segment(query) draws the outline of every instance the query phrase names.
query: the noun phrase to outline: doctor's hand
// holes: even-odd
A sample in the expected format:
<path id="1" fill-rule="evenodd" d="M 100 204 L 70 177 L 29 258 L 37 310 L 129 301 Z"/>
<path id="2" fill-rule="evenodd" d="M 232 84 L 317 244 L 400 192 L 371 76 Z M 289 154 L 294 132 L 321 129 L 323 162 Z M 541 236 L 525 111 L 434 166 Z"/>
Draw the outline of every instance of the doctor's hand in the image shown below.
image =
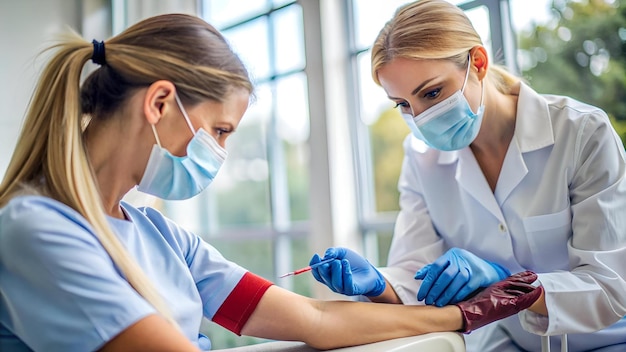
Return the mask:
<path id="1" fill-rule="evenodd" d="M 318 266 L 312 269 L 312 273 L 316 280 L 328 286 L 332 291 L 349 296 L 360 295 L 373 297 L 382 294 L 386 286 L 385 280 L 379 271 L 363 257 L 350 249 L 338 247 L 331 247 L 326 250 L 323 260 L 332 259 L 336 259 L 330 262 Z M 322 260 L 316 253 L 310 260 L 309 265 L 314 265 Z"/>
<path id="2" fill-rule="evenodd" d="M 458 248 L 452 248 L 432 263 L 425 266 L 416 273 L 415 278 L 423 280 L 417 295 L 419 301 L 424 300 L 427 305 L 434 304 L 441 307 L 450 303 L 458 303 L 480 288 L 486 287 L 509 276 L 511 272 L 497 264 L 482 259 L 468 251 Z"/>

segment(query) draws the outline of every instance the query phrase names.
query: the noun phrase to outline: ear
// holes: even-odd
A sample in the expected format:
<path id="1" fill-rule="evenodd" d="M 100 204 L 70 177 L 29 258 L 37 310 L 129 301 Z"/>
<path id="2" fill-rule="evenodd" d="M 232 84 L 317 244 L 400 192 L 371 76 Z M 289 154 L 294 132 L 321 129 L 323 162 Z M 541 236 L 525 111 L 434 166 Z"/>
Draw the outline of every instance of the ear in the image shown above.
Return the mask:
<path id="1" fill-rule="evenodd" d="M 470 54 L 472 62 L 472 66 L 477 69 L 477 75 L 479 80 L 482 80 L 486 75 L 489 64 L 489 60 L 486 49 L 482 46 L 476 46 L 470 50 Z"/>
<path id="2" fill-rule="evenodd" d="M 153 125 L 159 122 L 166 112 L 168 107 L 175 103 L 175 99 L 176 87 L 172 82 L 164 80 L 159 80 L 151 84 L 148 88 L 144 97 L 143 106 L 144 113 L 148 122 Z"/>

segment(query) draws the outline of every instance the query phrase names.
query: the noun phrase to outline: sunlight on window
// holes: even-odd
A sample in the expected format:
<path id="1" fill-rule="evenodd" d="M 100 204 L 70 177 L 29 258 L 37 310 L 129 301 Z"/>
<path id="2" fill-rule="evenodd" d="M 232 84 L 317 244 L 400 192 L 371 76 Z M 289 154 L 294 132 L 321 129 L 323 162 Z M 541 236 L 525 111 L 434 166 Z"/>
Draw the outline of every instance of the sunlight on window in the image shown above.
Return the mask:
<path id="1" fill-rule="evenodd" d="M 235 1 L 229 0 L 211 0 L 203 2 L 203 17 L 210 23 L 219 28 L 223 28 L 237 22 L 254 16 L 267 10 L 268 4 L 267 0 L 239 0 Z"/>
<path id="2" fill-rule="evenodd" d="M 406 0 L 364 1 L 354 0 L 354 6 L 355 26 L 354 30 L 355 36 L 355 43 L 358 48 L 367 47 L 371 46 L 375 38 L 388 20 L 391 19 L 397 8 L 407 3 Z"/>
<path id="3" fill-rule="evenodd" d="M 274 28 L 275 41 L 274 48 L 274 62 L 276 73 L 285 73 L 295 70 L 302 70 L 305 64 L 304 51 L 304 46 L 302 22 L 302 12 L 300 6 L 290 6 L 275 12 L 271 15 Z"/>
<path id="4" fill-rule="evenodd" d="M 253 80 L 258 81 L 268 78 L 271 74 L 270 54 L 269 53 L 270 47 L 268 39 L 268 26 L 267 17 L 262 17 L 222 32 L 233 49 L 241 59 L 247 68 Z"/>
<path id="5" fill-rule="evenodd" d="M 276 104 L 278 108 L 276 112 L 278 121 L 277 123 L 278 135 L 280 138 L 292 144 L 303 143 L 308 140 L 310 126 L 307 106 L 306 85 L 306 79 L 305 74 L 301 73 L 286 77 L 278 81 L 276 87 Z"/>

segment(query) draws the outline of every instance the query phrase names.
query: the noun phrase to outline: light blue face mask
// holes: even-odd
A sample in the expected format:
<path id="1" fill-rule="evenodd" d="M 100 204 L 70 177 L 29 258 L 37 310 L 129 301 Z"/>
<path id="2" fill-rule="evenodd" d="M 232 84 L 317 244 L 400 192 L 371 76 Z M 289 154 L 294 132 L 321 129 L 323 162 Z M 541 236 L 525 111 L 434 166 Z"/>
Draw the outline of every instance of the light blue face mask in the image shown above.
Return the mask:
<path id="1" fill-rule="evenodd" d="M 155 126 L 151 124 L 157 143 L 153 147 L 146 169 L 137 190 L 150 194 L 163 199 L 172 200 L 188 199 L 198 194 L 208 186 L 215 177 L 226 157 L 227 153 L 210 134 L 201 128 L 196 133 L 187 114 L 177 94 L 176 101 L 189 127 L 194 135 L 187 147 L 187 155 L 182 157 L 175 156 L 161 146 Z"/>
<path id="2" fill-rule="evenodd" d="M 402 115 L 415 137 L 423 141 L 428 145 L 433 148 L 445 151 L 458 150 L 466 147 L 470 145 L 476 137 L 479 132 L 484 112 L 483 97 L 484 99 L 484 85 L 481 81 L 482 88 L 481 101 L 477 113 L 472 112 L 471 108 L 463 93 L 469 76 L 471 59 L 468 59 L 468 65 L 464 82 L 461 90 L 457 91 L 451 96 L 429 108 L 415 117 L 410 114 L 402 114 Z"/>

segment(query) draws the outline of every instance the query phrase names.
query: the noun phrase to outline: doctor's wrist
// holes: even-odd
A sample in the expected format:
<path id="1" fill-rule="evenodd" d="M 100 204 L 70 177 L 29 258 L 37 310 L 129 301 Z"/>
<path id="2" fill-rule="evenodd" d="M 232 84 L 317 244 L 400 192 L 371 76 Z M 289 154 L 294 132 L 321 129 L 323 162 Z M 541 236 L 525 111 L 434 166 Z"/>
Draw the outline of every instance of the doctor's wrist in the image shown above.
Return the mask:
<path id="1" fill-rule="evenodd" d="M 375 296 L 365 296 L 372 302 L 378 303 L 399 304 L 403 304 L 403 302 L 395 291 L 392 285 L 385 279 L 385 288 L 383 292 L 379 295 Z"/>
<path id="2" fill-rule="evenodd" d="M 375 283 L 375 287 L 371 290 L 363 294 L 367 297 L 374 297 L 382 295 L 385 291 L 387 286 L 386 281 L 379 272 L 377 272 L 379 277 L 379 278 Z"/>

